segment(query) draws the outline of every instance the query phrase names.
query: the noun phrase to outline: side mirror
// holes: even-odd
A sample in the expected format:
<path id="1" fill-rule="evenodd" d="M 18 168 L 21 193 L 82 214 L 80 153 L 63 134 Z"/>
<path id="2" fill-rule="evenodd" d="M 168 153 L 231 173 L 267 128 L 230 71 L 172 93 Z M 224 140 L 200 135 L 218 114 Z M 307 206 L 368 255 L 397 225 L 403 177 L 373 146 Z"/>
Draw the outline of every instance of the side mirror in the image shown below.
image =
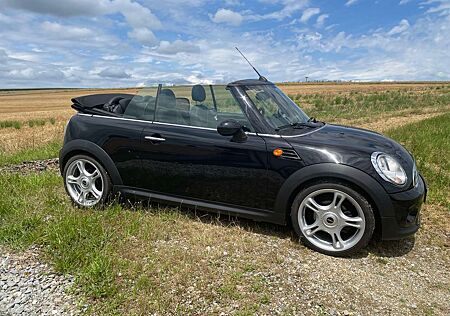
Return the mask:
<path id="1" fill-rule="evenodd" d="M 232 137 L 231 141 L 238 142 L 242 142 L 246 141 L 247 137 L 243 129 L 243 126 L 238 121 L 230 119 L 231 120 L 226 120 L 222 122 L 217 126 L 217 130 L 220 135 L 225 136 L 232 136 Z"/>

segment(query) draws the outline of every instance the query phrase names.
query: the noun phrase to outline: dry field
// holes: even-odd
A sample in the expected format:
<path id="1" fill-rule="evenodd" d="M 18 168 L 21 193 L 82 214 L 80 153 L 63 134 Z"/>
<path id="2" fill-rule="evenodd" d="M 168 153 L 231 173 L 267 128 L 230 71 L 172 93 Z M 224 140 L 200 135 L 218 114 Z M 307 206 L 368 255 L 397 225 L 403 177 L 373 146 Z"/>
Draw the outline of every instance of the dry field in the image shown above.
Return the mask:
<path id="1" fill-rule="evenodd" d="M 280 84 L 281 89 L 289 95 L 309 114 L 325 121 L 368 128 L 381 132 L 393 126 L 408 123 L 438 115 L 450 110 L 449 85 L 444 83 L 350 83 L 334 84 L 322 83 L 318 84 L 309 83 L 305 84 Z M 40 90 L 18 91 L 0 91 L 0 151 L 7 155 L 23 150 L 27 150 L 54 142 L 61 142 L 65 123 L 75 112 L 70 108 L 71 98 L 82 95 L 101 93 L 135 93 L 137 89 L 123 89 L 107 90 L 82 89 L 78 90 Z M 372 115 L 363 109 L 370 109 L 370 105 L 380 108 L 381 100 L 364 99 L 383 95 L 387 92 L 393 93 L 392 100 L 388 99 L 383 101 L 393 103 L 397 94 L 416 100 L 422 98 L 421 102 L 410 104 L 405 99 L 406 105 L 402 105 L 397 108 L 387 108 Z M 329 107 L 337 98 L 347 98 L 356 102 L 337 105 Z M 20 125 L 20 128 L 1 128 L 1 122 L 12 122 Z M 437 97 L 441 101 L 438 105 L 434 102 Z M 325 106 L 327 111 L 320 111 Z"/>
<path id="2" fill-rule="evenodd" d="M 81 90 L 41 90 L 19 91 L 0 91 L 0 123 L 6 121 L 19 122 L 22 126 L 18 129 L 13 127 L 0 129 L 0 152 L 11 153 L 30 148 L 35 148 L 56 141 L 61 141 L 65 124 L 70 117 L 76 112 L 70 108 L 72 98 L 81 95 L 101 93 L 134 93 L 137 89 L 111 90 L 96 90 L 85 89 Z M 45 122 L 43 126 L 40 124 L 30 127 L 29 121 Z"/>
<path id="3" fill-rule="evenodd" d="M 373 241 L 366 250 L 350 258 L 333 258 L 316 253 L 304 247 L 289 228 L 185 210 L 139 206 L 131 207 L 115 204 L 102 211 L 90 210 L 82 211 L 73 207 L 64 193 L 60 176 L 54 171 L 38 173 L 28 171 L 24 174 L 0 171 L 0 245 L 19 252 L 37 243 L 42 249 L 43 259 L 51 263 L 57 271 L 74 275 L 77 292 L 93 315 L 133 315 L 207 315 L 450 315 L 450 140 L 450 83 L 391 83 L 365 84 L 289 84 L 280 86 L 312 116 L 322 120 L 368 128 L 383 132 L 405 144 L 415 155 L 421 172 L 426 176 L 430 186 L 428 203 L 423 210 L 422 228 L 414 238 L 392 242 Z M 108 90 L 0 92 L 0 122 L 19 121 L 20 128 L 0 126 L 0 159 L 4 154 L 3 164 L 20 161 L 15 155 L 33 146 L 37 149 L 56 143 L 46 154 L 50 157 L 55 154 L 61 142 L 64 124 L 73 113 L 70 107 L 70 97 L 100 92 Z"/>

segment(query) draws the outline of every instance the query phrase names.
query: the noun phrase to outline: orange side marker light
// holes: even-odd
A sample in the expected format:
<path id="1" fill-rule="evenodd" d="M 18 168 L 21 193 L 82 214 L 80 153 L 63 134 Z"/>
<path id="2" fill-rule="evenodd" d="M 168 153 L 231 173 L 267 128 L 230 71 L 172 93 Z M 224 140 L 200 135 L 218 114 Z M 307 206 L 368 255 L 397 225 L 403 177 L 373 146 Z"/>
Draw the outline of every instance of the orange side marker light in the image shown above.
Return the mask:
<path id="1" fill-rule="evenodd" d="M 275 157 L 279 157 L 283 154 L 283 150 L 279 148 L 277 148 L 273 150 L 273 154 Z"/>

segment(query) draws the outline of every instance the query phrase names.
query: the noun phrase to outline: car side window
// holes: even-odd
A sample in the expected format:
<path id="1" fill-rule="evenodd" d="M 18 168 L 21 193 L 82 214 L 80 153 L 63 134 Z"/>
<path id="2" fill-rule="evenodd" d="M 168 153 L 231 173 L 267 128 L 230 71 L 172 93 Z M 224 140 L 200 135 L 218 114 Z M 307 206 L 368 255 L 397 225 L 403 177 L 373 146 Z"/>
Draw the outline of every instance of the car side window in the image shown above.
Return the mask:
<path id="1" fill-rule="evenodd" d="M 155 109 L 158 87 L 149 87 L 142 90 L 130 100 L 124 109 L 123 116 L 126 118 L 130 118 L 151 121 L 153 121 Z"/>
<path id="2" fill-rule="evenodd" d="M 158 122 L 200 127 L 216 128 L 219 123 L 227 119 L 234 119 L 242 123 L 247 131 L 254 131 L 245 115 L 243 113 L 239 105 L 229 90 L 224 86 L 195 85 L 193 86 L 177 86 L 163 87 L 159 94 L 156 109 L 155 121 Z"/>
<path id="3" fill-rule="evenodd" d="M 247 116 L 244 113 L 236 100 L 229 89 L 223 85 L 219 85 L 215 86 L 212 86 L 216 106 L 217 124 L 221 122 L 226 120 L 231 119 L 238 121 L 244 127 L 245 131 L 254 132 L 254 129 L 250 123 Z"/>

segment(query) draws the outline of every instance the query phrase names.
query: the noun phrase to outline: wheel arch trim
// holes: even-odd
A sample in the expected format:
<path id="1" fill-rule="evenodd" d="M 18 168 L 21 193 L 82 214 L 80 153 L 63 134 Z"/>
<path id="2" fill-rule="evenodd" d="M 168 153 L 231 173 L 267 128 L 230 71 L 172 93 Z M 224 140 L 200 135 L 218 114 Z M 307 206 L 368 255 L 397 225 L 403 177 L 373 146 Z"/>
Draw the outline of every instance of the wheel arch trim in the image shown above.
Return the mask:
<path id="1" fill-rule="evenodd" d="M 374 204 L 374 206 L 381 217 L 390 217 L 394 216 L 393 207 L 392 203 L 385 189 L 374 179 L 369 175 L 358 169 L 345 165 L 330 163 L 324 163 L 307 166 L 295 172 L 284 182 L 277 195 L 274 208 L 276 212 L 283 216 L 287 219 L 287 210 L 290 210 L 290 204 L 298 190 L 305 184 L 310 181 L 331 178 L 345 181 L 353 184 L 365 192 Z"/>
<path id="2" fill-rule="evenodd" d="M 101 147 L 94 143 L 85 140 L 77 139 L 78 140 L 73 140 L 66 143 L 61 150 L 59 156 L 60 166 L 60 171 L 63 176 L 64 169 L 65 165 L 70 158 L 77 153 L 82 154 L 84 153 L 93 156 L 93 158 L 97 159 L 99 163 L 101 163 L 106 170 L 110 176 L 113 183 L 113 185 L 122 185 L 123 183 L 122 179 L 112 159 Z"/>

